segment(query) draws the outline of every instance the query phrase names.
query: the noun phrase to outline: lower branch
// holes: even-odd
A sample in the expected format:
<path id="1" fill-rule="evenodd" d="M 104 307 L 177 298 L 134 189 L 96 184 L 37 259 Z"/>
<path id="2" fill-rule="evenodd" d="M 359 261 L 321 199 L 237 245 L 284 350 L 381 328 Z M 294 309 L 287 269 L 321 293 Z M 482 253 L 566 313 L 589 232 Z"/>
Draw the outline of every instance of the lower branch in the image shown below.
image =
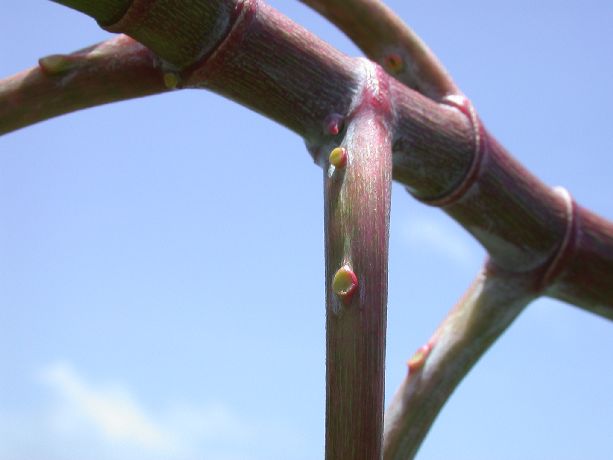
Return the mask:
<path id="1" fill-rule="evenodd" d="M 498 273 L 489 263 L 478 276 L 469 289 L 443 322 L 432 337 L 408 362 L 408 374 L 395 395 L 385 415 L 384 446 L 384 460 L 405 460 L 414 457 L 441 408 L 463 378 L 477 361 L 507 328 L 529 302 L 534 299 L 533 274 L 511 275 L 507 273 Z"/>

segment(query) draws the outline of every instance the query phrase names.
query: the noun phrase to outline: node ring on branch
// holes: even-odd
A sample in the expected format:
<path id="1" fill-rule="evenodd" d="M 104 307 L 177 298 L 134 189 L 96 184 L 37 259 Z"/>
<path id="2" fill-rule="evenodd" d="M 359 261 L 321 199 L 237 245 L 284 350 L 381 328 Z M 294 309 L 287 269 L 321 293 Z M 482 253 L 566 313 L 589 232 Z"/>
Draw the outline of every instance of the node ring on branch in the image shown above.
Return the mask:
<path id="1" fill-rule="evenodd" d="M 481 171 L 481 167 L 487 148 L 487 136 L 482 123 L 478 116 L 473 104 L 466 96 L 459 94 L 446 95 L 442 100 L 442 103 L 460 110 L 468 118 L 473 134 L 473 146 L 474 153 L 469 167 L 460 183 L 444 193 L 429 197 L 421 197 L 417 196 L 407 187 L 407 191 L 417 199 L 425 204 L 436 207 L 445 207 L 453 204 L 460 200 L 478 179 Z"/>

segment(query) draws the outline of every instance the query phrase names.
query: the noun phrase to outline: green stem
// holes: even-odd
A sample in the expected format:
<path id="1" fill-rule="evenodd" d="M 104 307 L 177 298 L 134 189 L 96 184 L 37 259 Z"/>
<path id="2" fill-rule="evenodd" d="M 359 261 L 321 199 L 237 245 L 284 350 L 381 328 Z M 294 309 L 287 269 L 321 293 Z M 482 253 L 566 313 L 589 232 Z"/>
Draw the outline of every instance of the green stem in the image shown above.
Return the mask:
<path id="1" fill-rule="evenodd" d="M 409 370 L 405 379 L 396 393 L 385 415 L 384 460 L 404 460 L 413 458 L 440 410 L 457 386 L 472 367 L 521 312 L 528 303 L 534 299 L 533 288 L 534 277 L 529 275 L 520 276 L 497 272 L 490 264 L 481 272 L 460 301 L 449 314 L 432 337 L 408 362 Z"/>

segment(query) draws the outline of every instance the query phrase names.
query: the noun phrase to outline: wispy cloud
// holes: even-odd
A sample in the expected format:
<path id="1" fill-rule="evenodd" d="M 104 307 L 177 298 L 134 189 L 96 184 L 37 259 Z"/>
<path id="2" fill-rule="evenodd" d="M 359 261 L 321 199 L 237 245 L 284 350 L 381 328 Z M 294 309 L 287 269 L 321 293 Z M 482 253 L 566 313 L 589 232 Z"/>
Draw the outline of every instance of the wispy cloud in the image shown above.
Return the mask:
<path id="1" fill-rule="evenodd" d="M 423 216 L 413 216 L 405 221 L 403 228 L 403 233 L 407 243 L 413 247 L 420 248 L 425 248 L 451 260 L 462 267 L 467 267 L 480 257 L 477 247 L 471 243 L 469 237 L 463 233 L 459 227 L 454 228 L 451 222 L 447 223 L 434 217 L 421 215 Z"/>
<path id="2" fill-rule="evenodd" d="M 111 388 L 97 387 L 87 382 L 69 365 L 65 363 L 55 363 L 45 369 L 42 373 L 42 380 L 56 390 L 64 407 L 63 416 L 78 418 L 89 423 L 109 441 L 126 442 L 140 448 L 157 451 L 171 449 L 175 443 L 172 434 L 167 432 L 153 420 L 145 412 L 128 392 L 118 387 Z"/>
<path id="3" fill-rule="evenodd" d="M 10 446 L 0 447 L 0 452 L 10 452 L 13 458 L 36 458 L 41 449 L 48 454 L 46 458 L 78 458 L 84 451 L 90 459 L 138 460 L 151 460 L 155 459 L 192 460 L 207 458 L 218 460 L 238 460 L 285 457 L 285 452 L 302 451 L 306 446 L 303 437 L 280 421 L 275 422 L 268 417 L 258 416 L 257 420 L 241 415 L 219 402 L 202 407 L 186 404 L 172 404 L 162 413 L 151 414 L 122 384 L 101 384 L 86 378 L 73 366 L 65 362 L 56 362 L 44 368 L 39 374 L 43 383 L 52 390 L 52 408 L 45 418 L 52 421 L 52 425 L 30 425 L 29 435 L 39 440 L 39 445 L 21 449 L 26 453 L 19 457 Z M 0 435 L 3 426 L 0 422 Z"/>

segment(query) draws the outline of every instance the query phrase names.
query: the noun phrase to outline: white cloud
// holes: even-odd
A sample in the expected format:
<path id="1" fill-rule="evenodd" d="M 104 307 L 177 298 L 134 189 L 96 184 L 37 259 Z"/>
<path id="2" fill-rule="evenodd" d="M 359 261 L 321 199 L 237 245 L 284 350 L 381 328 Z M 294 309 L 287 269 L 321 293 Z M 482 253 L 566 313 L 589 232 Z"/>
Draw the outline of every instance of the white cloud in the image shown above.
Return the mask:
<path id="1" fill-rule="evenodd" d="M 95 387 L 87 382 L 68 364 L 56 363 L 46 368 L 42 373 L 42 380 L 55 389 L 61 400 L 61 409 L 56 420 L 65 427 L 71 425 L 79 425 L 80 421 L 88 422 L 108 440 L 114 442 L 124 442 L 144 449 L 156 451 L 172 449 L 174 443 L 173 436 L 152 420 L 127 392 L 118 387 L 110 388 Z"/>
<path id="2" fill-rule="evenodd" d="M 451 223 L 448 224 L 433 217 L 419 216 L 414 216 L 407 219 L 403 231 L 404 235 L 409 245 L 419 248 L 425 246 L 428 250 L 433 251 L 451 260 L 462 267 L 467 267 L 475 262 L 479 255 L 476 248 L 473 248 L 468 236 L 462 233 L 462 231 L 459 227 L 453 228 Z"/>
<path id="3" fill-rule="evenodd" d="M 286 453 L 303 451 L 308 447 L 302 434 L 294 431 L 287 424 L 259 415 L 256 420 L 240 415 L 224 404 L 219 402 L 202 407 L 185 404 L 172 404 L 162 413 L 150 414 L 122 384 L 103 385 L 89 381 L 68 363 L 58 362 L 45 367 L 39 374 L 43 383 L 53 390 L 50 410 L 44 414 L 28 414 L 25 419 L 45 422 L 29 425 L 23 430 L 28 439 L 38 439 L 38 445 L 22 442 L 14 432 L 6 432 L 10 442 L 0 450 L 0 457 L 20 459 L 40 457 L 41 452 L 45 453 L 44 458 L 63 460 L 70 458 L 86 458 L 90 460 L 159 460 L 171 458 L 175 460 L 240 460 L 286 457 Z M 2 421 L 0 416 L 0 436 L 4 431 Z M 15 413 L 10 419 L 17 420 Z"/>

